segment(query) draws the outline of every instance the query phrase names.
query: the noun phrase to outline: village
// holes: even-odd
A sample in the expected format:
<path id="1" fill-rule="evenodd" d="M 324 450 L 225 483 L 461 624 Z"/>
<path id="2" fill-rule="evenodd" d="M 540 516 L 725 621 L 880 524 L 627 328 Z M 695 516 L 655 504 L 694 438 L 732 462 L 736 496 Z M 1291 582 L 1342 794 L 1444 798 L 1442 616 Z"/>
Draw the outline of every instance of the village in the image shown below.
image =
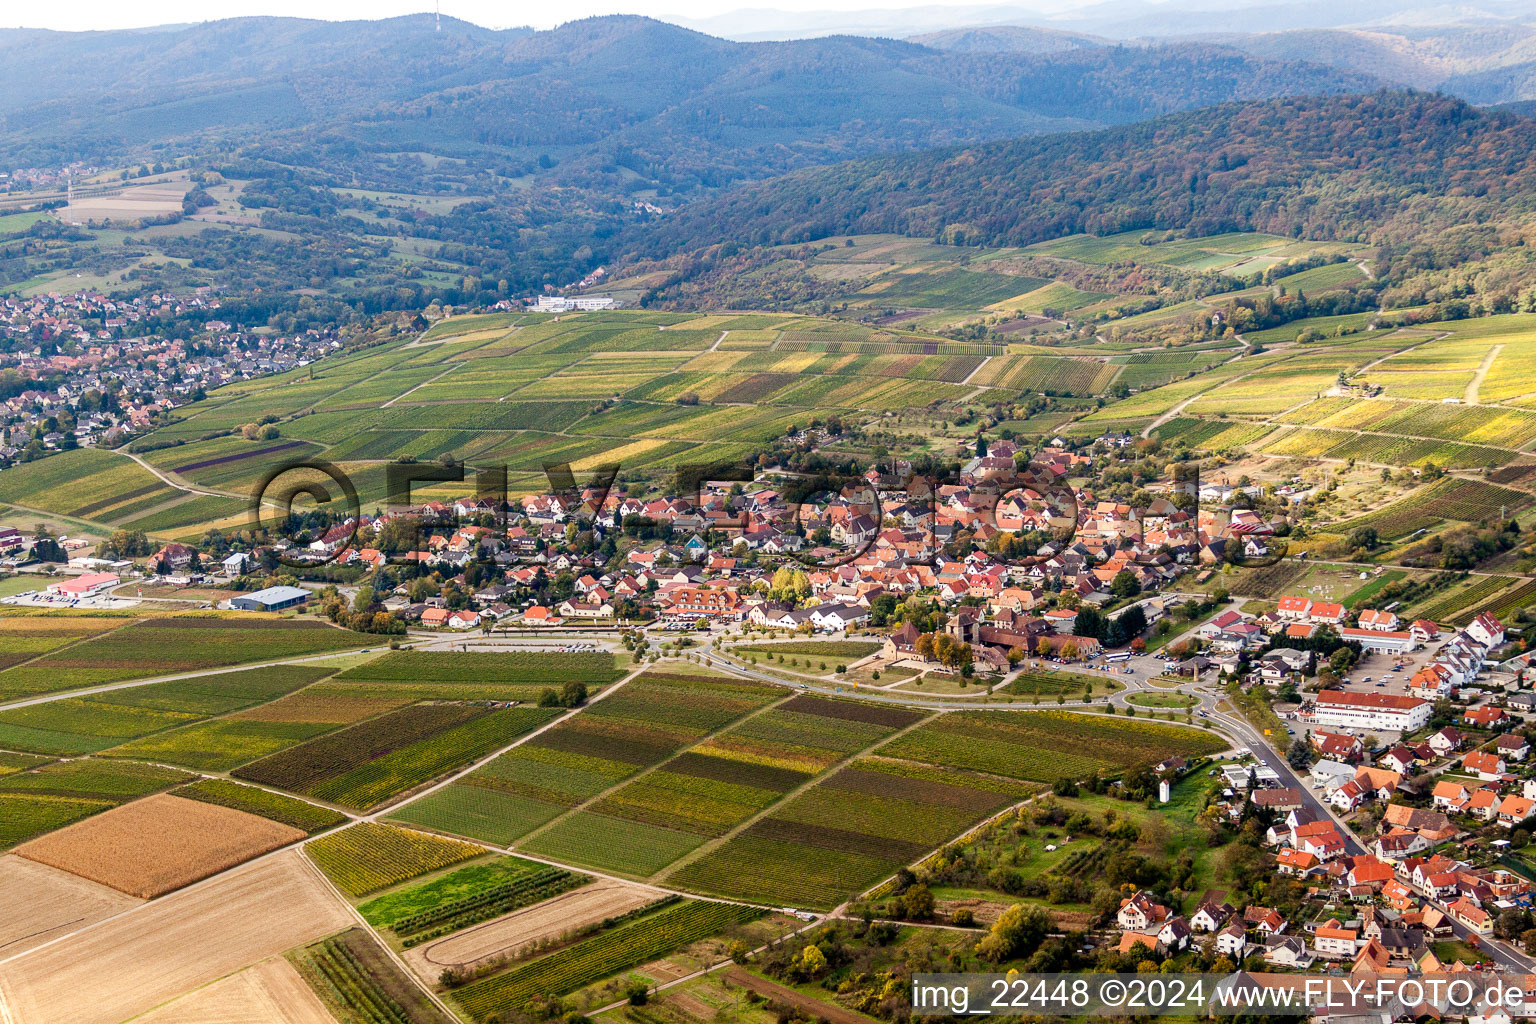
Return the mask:
<path id="1" fill-rule="evenodd" d="M 204 290 L 188 295 L 146 294 L 126 299 L 92 292 L 0 297 L 0 464 L 9 465 L 75 447 L 116 447 L 164 422 L 169 411 L 198 400 L 217 387 L 301 367 L 339 351 L 343 345 L 335 333 L 312 330 L 287 338 L 267 331 L 249 332 L 216 317 L 221 303 Z"/>

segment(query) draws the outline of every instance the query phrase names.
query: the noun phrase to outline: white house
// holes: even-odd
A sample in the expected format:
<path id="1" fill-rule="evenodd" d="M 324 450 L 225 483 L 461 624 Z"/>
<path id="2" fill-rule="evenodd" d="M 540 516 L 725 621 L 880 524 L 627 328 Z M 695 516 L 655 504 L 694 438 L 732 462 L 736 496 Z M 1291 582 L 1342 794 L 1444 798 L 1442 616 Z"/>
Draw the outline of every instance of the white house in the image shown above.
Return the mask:
<path id="1" fill-rule="evenodd" d="M 1371 730 L 1411 731 L 1424 727 L 1432 710 L 1431 702 L 1417 698 L 1385 693 L 1360 693 L 1338 690 L 1326 690 L 1317 694 L 1310 717 L 1317 725 L 1347 727 Z"/>

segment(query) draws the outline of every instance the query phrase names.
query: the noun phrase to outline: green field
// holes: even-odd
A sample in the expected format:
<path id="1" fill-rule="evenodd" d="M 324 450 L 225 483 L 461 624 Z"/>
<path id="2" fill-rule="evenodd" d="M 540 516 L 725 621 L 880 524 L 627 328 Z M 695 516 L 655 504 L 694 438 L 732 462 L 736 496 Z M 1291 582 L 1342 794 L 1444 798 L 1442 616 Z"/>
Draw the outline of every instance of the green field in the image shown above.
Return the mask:
<path id="1" fill-rule="evenodd" d="M 34 769 L 0 775 L 0 847 L 13 845 L 122 803 L 190 781 L 193 776 L 175 769 L 149 764 L 82 759 L 42 765 Z"/>
<path id="2" fill-rule="evenodd" d="M 67 690 L 116 681 L 186 673 L 249 662 L 268 661 L 366 646 L 370 638 L 316 621 L 256 618 L 239 619 L 192 614 L 136 620 L 104 634 L 0 672 L 0 698 Z"/>

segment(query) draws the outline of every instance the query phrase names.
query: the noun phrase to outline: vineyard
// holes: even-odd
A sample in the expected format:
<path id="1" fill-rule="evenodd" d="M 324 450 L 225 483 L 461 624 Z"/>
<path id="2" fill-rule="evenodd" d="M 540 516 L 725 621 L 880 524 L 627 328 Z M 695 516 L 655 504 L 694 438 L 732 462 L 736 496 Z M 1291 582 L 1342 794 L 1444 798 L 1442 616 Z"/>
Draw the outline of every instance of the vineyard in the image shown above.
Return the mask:
<path id="1" fill-rule="evenodd" d="M 1211 733 L 1168 726 L 1062 713 L 1037 712 L 1004 716 L 957 711 L 942 716 L 893 742 L 880 752 L 892 756 L 983 771 L 1025 780 L 1051 782 L 1064 776 L 1113 773 L 1137 764 L 1154 764 L 1175 753 L 1199 754 L 1221 749 L 1221 741 Z"/>
<path id="2" fill-rule="evenodd" d="M 1078 879 L 1098 877 L 1102 875 L 1104 866 L 1113 854 L 1129 845 L 1123 841 L 1111 841 L 1076 849 L 1055 866 L 1053 873 L 1065 877 Z"/>
<path id="3" fill-rule="evenodd" d="M 142 620 L 0 672 L 0 698 L 58 691 L 128 679 L 202 670 L 247 662 L 273 660 L 366 646 L 368 637 L 312 621 L 259 619 L 236 620 L 209 616 L 176 616 Z"/>
<path id="4" fill-rule="evenodd" d="M 615 670 L 612 652 L 551 653 L 539 652 L 470 652 L 396 651 L 337 675 L 339 680 L 399 682 L 437 681 L 447 683 L 482 683 L 537 684 L 557 687 L 568 681 L 580 681 L 594 687 L 610 683 L 623 675 Z"/>
<path id="5" fill-rule="evenodd" d="M 340 935 L 290 954 L 290 960 L 311 988 L 342 1024 L 450 1024 L 450 1020 L 388 957 L 376 941 L 361 928 L 355 928 Z"/>
<path id="6" fill-rule="evenodd" d="M 1501 514 L 1512 514 L 1530 504 L 1531 498 L 1522 492 L 1482 482 L 1446 477 L 1383 508 L 1335 526 L 1335 531 L 1341 533 L 1365 526 L 1373 527 L 1384 540 L 1395 540 L 1439 527 L 1448 519 L 1470 524 L 1497 520 Z"/>
<path id="7" fill-rule="evenodd" d="M 667 878 L 670 884 L 733 898 L 819 909 L 835 906 L 901 866 L 958 835 L 979 820 L 1034 791 L 1032 786 L 961 770 L 882 757 L 864 757 L 797 796 L 696 861 L 684 865 Z"/>
<path id="8" fill-rule="evenodd" d="M 518 965 L 505 972 L 471 984 L 455 992 L 455 1000 L 475 1021 L 486 1022 L 492 1017 L 518 1010 L 535 996 L 562 996 L 590 983 L 651 960 L 712 935 L 729 926 L 754 919 L 762 913 L 755 908 L 690 900 L 676 903 L 656 913 L 630 921 L 547 956 Z"/>
<path id="9" fill-rule="evenodd" d="M 1469 587 L 1455 590 L 1430 604 L 1418 609 L 1417 616 L 1439 623 L 1463 624 L 1476 616 L 1471 612 L 1464 615 L 1457 615 L 1464 609 L 1470 609 L 1488 604 L 1500 604 L 1515 591 L 1515 578 L 1503 576 L 1491 576 L 1477 578 Z M 1524 590 L 1531 586 L 1529 582 L 1521 584 L 1519 589 Z"/>
<path id="10" fill-rule="evenodd" d="M 365 896 L 424 874 L 484 854 L 485 848 L 401 827 L 373 822 L 362 822 L 342 831 L 315 840 L 306 847 L 307 852 L 340 889 L 355 897 Z"/>
<path id="11" fill-rule="evenodd" d="M 609 816 L 580 809 L 517 847 L 534 855 L 641 878 L 651 875 L 700 845 L 705 840 L 702 836 Z"/>
<path id="12" fill-rule="evenodd" d="M 730 649 L 736 654 L 782 655 L 846 659 L 850 661 L 865 657 L 879 649 L 880 644 L 872 641 L 846 640 L 829 640 L 823 641 L 805 640 L 739 645 Z"/>
<path id="13" fill-rule="evenodd" d="M 339 812 L 255 787 L 243 785 L 227 779 L 203 779 L 174 791 L 174 795 L 214 804 L 257 815 L 313 834 L 340 825 L 348 819 Z"/>
<path id="14" fill-rule="evenodd" d="M 585 885 L 591 879 L 576 873 L 512 857 L 503 857 L 493 862 L 468 866 L 426 884 L 388 894 L 362 905 L 358 910 L 371 925 L 392 930 L 410 945 L 483 921 Z"/>
<path id="15" fill-rule="evenodd" d="M 492 709 L 482 704 L 442 703 L 410 706 L 284 750 L 235 770 L 235 776 L 361 809 L 369 808 L 508 743 L 518 735 L 552 718 L 557 712 L 551 709 L 521 708 Z"/>
<path id="16" fill-rule="evenodd" d="M 1235 581 L 1230 584 L 1229 592 L 1237 596 L 1263 598 L 1273 598 L 1289 590 L 1306 572 L 1305 566 L 1292 559 L 1283 559 L 1272 565 L 1259 568 L 1240 570 Z"/>

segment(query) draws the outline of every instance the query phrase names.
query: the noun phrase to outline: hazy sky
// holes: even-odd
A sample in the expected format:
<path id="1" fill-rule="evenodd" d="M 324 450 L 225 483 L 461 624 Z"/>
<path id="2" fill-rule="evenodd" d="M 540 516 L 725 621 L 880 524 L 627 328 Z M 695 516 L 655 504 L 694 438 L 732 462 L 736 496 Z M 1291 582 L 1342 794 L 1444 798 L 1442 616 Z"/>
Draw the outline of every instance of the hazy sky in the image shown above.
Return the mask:
<path id="1" fill-rule="evenodd" d="M 80 30 L 122 28 L 203 21 L 245 15 L 280 15 L 334 20 L 375 19 L 432 10 L 432 0 L 236 0 L 211 6 L 202 0 L 135 0 L 131 3 L 103 0 L 74 0 L 59 4 L 16 4 L 0 14 L 0 26 Z M 852 10 L 939 5 L 946 0 L 745 0 L 723 3 L 718 0 L 562 0 L 558 3 L 507 3 L 494 0 L 443 0 L 441 12 L 488 27 L 501 28 L 528 25 L 544 29 L 562 22 L 598 14 L 631 13 L 664 18 L 671 15 L 693 18 L 707 17 L 745 6 L 786 10 Z M 1077 7 L 1082 0 L 1040 3 L 1039 7 Z M 988 0 L 961 0 L 968 5 Z"/>

